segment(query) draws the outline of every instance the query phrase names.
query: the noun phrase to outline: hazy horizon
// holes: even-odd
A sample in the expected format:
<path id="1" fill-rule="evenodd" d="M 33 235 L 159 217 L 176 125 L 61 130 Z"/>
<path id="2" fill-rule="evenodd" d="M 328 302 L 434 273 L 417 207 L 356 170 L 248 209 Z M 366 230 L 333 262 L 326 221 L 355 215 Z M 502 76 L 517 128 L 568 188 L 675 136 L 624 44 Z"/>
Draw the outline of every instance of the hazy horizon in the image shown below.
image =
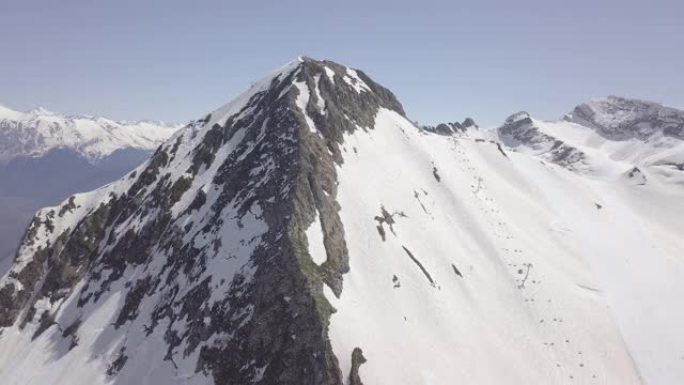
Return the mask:
<path id="1" fill-rule="evenodd" d="M 556 119 L 587 99 L 612 95 L 648 100 L 679 108 L 684 106 L 683 54 L 680 49 L 684 26 L 679 19 L 684 7 L 672 0 L 652 3 L 613 0 L 601 2 L 580 1 L 555 5 L 544 1 L 505 2 L 500 0 L 461 4 L 427 1 L 418 3 L 401 1 L 365 3 L 357 1 L 334 4 L 301 1 L 287 4 L 265 1 L 237 5 L 218 2 L 147 1 L 144 5 L 129 0 L 97 5 L 81 0 L 60 4 L 36 0 L 7 4 L 0 17 L 6 37 L 0 41 L 0 50 L 5 53 L 0 70 L 0 104 L 23 111 L 38 106 L 69 114 L 97 115 L 122 120 L 150 119 L 181 123 L 197 118 L 232 99 L 265 74 L 300 55 L 336 61 L 364 70 L 370 77 L 393 91 L 404 105 L 409 117 L 422 123 L 458 121 L 470 116 L 483 126 L 494 126 L 521 109 L 541 119 Z"/>

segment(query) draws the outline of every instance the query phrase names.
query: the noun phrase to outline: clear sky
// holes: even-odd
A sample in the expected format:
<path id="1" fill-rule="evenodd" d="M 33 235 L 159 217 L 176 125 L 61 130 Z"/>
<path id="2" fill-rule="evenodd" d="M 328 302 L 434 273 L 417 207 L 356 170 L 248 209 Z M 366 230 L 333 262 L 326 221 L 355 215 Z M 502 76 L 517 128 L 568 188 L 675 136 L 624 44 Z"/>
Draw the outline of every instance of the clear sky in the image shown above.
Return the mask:
<path id="1" fill-rule="evenodd" d="M 484 125 L 496 125 L 513 112 L 523 109 L 542 119 L 555 119 L 586 99 L 611 94 L 652 100 L 684 108 L 684 2 L 641 0 L 519 0 L 441 1 L 419 0 L 278 1 L 84 0 L 0 0 L 0 104 L 22 110 L 40 105 L 55 111 L 107 116 L 118 119 L 153 119 L 182 122 L 199 117 L 231 99 L 263 75 L 300 55 L 333 60 L 364 70 L 370 77 L 394 91 L 412 119 L 425 123 L 460 120 L 469 115 Z"/>

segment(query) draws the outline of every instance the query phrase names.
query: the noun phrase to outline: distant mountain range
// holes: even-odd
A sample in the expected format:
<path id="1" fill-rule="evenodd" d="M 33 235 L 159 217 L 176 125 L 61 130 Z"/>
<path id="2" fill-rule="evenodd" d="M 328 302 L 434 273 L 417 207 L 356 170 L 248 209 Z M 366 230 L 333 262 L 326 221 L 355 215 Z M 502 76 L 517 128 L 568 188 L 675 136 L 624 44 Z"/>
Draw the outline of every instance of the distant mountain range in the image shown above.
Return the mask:
<path id="1" fill-rule="evenodd" d="M 681 175 L 677 171 L 684 171 L 684 111 L 663 106 L 655 103 L 610 96 L 579 105 L 561 120 L 548 122 L 536 120 L 524 111 L 510 116 L 498 130 L 498 138 L 511 148 L 536 155 L 570 169 L 581 170 L 592 173 L 630 172 L 633 167 L 653 166 L 652 171 L 680 181 Z"/>
<path id="2" fill-rule="evenodd" d="M 97 162 L 109 156 L 115 151 L 128 148 L 150 151 L 154 149 L 181 126 L 151 121 L 116 121 L 100 117 L 80 116 L 64 116 L 41 107 L 27 112 L 18 112 L 0 105 L 0 162 L 6 162 L 17 157 L 40 157 L 55 149 L 68 150 L 91 162 Z"/>

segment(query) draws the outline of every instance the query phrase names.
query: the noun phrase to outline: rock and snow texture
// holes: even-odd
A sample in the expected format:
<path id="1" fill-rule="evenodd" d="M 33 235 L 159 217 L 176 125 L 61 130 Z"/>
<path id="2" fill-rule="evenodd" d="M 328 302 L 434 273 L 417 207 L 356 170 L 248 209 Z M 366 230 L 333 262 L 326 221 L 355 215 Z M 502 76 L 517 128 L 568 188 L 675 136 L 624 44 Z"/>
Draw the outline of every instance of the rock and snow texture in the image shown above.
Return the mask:
<path id="1" fill-rule="evenodd" d="M 556 138 L 526 114 L 509 119 L 509 148 L 500 145 L 470 121 L 434 127 L 417 127 L 407 119 L 395 96 L 360 72 L 332 62 L 300 58 L 264 78 L 234 101 L 182 129 L 158 149 L 152 158 L 117 182 L 40 211 L 28 231 L 10 272 L 0 280 L 0 381 L 10 384 L 73 383 L 86 380 L 93 384 L 454 384 L 671 384 L 684 373 L 681 357 L 683 312 L 676 310 L 682 291 L 682 190 L 675 178 L 651 170 L 657 166 L 595 157 L 599 147 L 579 148 L 565 136 L 562 143 L 583 155 L 581 169 L 547 155 Z M 633 183 L 627 172 L 636 167 L 647 183 Z M 613 162 L 596 173 L 598 159 Z"/>
<path id="2" fill-rule="evenodd" d="M 74 193 L 93 189 L 117 179 L 144 161 L 156 147 L 169 138 L 179 126 L 148 122 L 117 122 L 103 118 L 81 117 L 66 117 L 41 108 L 26 112 L 19 112 L 0 106 L 0 273 L 5 271 L 4 264 L 8 262 L 32 216 L 40 207 L 56 204 Z"/>
<path id="3" fill-rule="evenodd" d="M 572 170 L 597 175 L 610 176 L 636 166 L 651 167 L 651 171 L 657 173 L 673 182 L 682 182 L 681 173 L 684 168 L 684 111 L 662 106 L 656 103 L 620 98 L 612 96 L 579 105 L 561 121 L 540 121 L 523 112 L 511 115 L 497 131 L 499 139 L 509 147 L 517 151 L 534 155 Z"/>

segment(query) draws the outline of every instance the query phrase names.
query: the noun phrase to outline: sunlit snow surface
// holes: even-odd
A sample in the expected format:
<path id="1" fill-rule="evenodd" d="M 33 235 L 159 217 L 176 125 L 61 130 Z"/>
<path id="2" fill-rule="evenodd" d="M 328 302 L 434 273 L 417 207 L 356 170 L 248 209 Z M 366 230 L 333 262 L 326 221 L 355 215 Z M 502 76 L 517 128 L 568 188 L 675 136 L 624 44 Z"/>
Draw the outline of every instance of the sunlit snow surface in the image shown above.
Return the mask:
<path id="1" fill-rule="evenodd" d="M 682 260 L 683 240 L 678 236 L 684 217 L 681 186 L 656 183 L 638 188 L 607 173 L 601 178 L 582 176 L 523 154 L 509 152 L 507 159 L 489 141 L 422 134 L 406 120 L 391 111 L 380 112 L 374 130 L 358 131 L 345 138 L 345 162 L 338 170 L 340 181 L 339 198 L 352 267 L 339 300 L 329 290 L 326 295 L 338 311 L 332 316 L 330 334 L 344 374 L 350 370 L 351 350 L 361 346 L 368 361 L 359 370 L 364 383 L 442 384 L 457 381 L 472 384 L 637 384 L 644 378 L 648 384 L 673 384 L 684 376 L 682 356 L 684 313 L 681 307 L 684 291 Z M 388 232 L 385 243 L 372 228 L 383 206 L 389 213 L 402 212 L 405 216 L 395 216 L 394 234 Z M 418 266 L 408 257 L 403 248 L 410 250 L 436 282 L 434 288 Z M 619 166 L 605 164 L 606 171 Z"/>

